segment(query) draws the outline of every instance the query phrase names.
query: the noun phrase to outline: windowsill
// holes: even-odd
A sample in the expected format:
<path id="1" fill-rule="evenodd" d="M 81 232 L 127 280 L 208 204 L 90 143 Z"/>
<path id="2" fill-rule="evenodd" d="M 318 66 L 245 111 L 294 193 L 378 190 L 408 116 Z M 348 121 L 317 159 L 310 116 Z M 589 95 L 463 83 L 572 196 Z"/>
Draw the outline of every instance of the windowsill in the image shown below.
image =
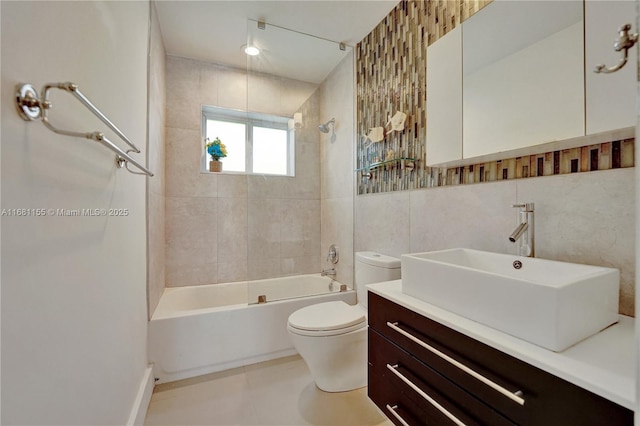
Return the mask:
<path id="1" fill-rule="evenodd" d="M 238 176 L 252 176 L 273 177 L 284 177 L 295 178 L 295 175 L 270 174 L 252 173 L 240 172 L 230 171 L 212 172 L 208 170 L 201 170 L 199 174 L 210 174 L 214 175 L 218 174 Z"/>

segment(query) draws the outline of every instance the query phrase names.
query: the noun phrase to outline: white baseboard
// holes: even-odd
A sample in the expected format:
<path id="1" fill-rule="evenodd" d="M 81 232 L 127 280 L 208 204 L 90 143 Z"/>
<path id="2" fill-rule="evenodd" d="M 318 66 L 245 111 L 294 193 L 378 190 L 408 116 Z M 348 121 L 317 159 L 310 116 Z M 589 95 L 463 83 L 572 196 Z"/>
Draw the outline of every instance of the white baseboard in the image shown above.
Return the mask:
<path id="1" fill-rule="evenodd" d="M 297 354 L 296 348 L 290 348 L 266 354 L 262 354 L 232 361 L 213 364 L 193 369 L 185 370 L 167 374 L 162 372 L 160 367 L 156 372 L 159 377 L 155 384 L 161 384 L 209 374 L 258 363 L 280 358 Z"/>
<path id="2" fill-rule="evenodd" d="M 149 365 L 146 369 L 140 384 L 138 392 L 127 423 L 128 426 L 142 426 L 144 422 L 153 391 L 154 385 L 153 366 Z"/>

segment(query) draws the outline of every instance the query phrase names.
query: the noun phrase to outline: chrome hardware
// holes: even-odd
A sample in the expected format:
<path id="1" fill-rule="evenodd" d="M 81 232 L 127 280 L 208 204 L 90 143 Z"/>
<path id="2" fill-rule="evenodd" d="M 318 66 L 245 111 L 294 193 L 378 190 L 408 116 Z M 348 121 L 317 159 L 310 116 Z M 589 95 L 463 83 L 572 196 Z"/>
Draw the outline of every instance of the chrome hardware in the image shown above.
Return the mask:
<path id="1" fill-rule="evenodd" d="M 369 180 L 373 179 L 373 173 L 370 171 L 365 172 L 363 171 L 361 175 L 362 181 L 362 183 L 366 184 Z"/>
<path id="2" fill-rule="evenodd" d="M 336 275 L 335 267 L 330 269 L 326 269 L 322 271 L 321 272 L 321 276 L 330 276 L 335 277 Z"/>
<path id="3" fill-rule="evenodd" d="M 387 403 L 386 407 L 396 419 L 397 420 L 404 426 L 409 426 L 409 425 L 396 411 L 396 410 L 398 407 L 397 405 L 391 406 L 388 404 Z"/>
<path id="4" fill-rule="evenodd" d="M 516 228 L 511 234 L 508 239 L 515 244 L 519 240 L 518 252 L 518 256 L 535 257 L 534 221 L 534 203 L 524 203 L 522 204 L 514 204 L 512 207 L 520 209 L 519 214 L 520 218 L 520 222 Z"/>
<path id="5" fill-rule="evenodd" d="M 388 369 L 405 383 L 408 385 L 417 393 L 444 415 L 447 417 L 457 425 L 460 426 L 466 426 L 466 425 L 436 401 L 417 386 L 401 373 L 397 371 L 398 365 L 393 365 L 387 364 Z"/>
<path id="6" fill-rule="evenodd" d="M 458 361 L 454 359 L 402 329 L 398 327 L 398 323 L 387 322 L 387 326 L 391 328 L 436 355 L 488 386 L 515 402 L 521 405 L 525 404 L 521 391 L 513 392 L 508 390 L 470 368 Z"/>
<path id="7" fill-rule="evenodd" d="M 614 46 L 615 51 L 619 52 L 624 50 L 619 63 L 612 67 L 607 68 L 606 65 L 602 64 L 597 65 L 594 70 L 595 73 L 612 73 L 617 71 L 623 67 L 627 63 L 628 57 L 628 50 L 634 46 L 638 39 L 638 33 L 628 34 L 631 29 L 631 24 L 626 24 L 618 29 L 618 39 L 615 41 Z"/>
<path id="8" fill-rule="evenodd" d="M 513 262 L 513 267 L 518 270 L 522 268 L 523 265 L 521 261 L 517 260 Z"/>
<path id="9" fill-rule="evenodd" d="M 39 100 L 36 89 L 30 84 L 25 84 L 17 86 L 16 99 L 16 104 L 18 108 L 18 112 L 25 121 L 32 121 L 40 118 L 42 109 L 51 107 L 51 103 L 46 103 L 46 105 Z"/>
<path id="10" fill-rule="evenodd" d="M 139 149 L 126 137 L 122 131 L 118 128 L 87 98 L 80 92 L 76 84 L 70 82 L 54 83 L 46 84 L 42 91 L 42 99 L 40 99 L 34 86 L 30 84 L 21 84 L 16 87 L 16 105 L 20 116 L 26 121 L 32 121 L 40 119 L 47 128 L 56 133 L 61 135 L 84 138 L 98 142 L 105 146 L 116 154 L 116 162 L 119 168 L 131 163 L 147 175 L 153 176 L 152 172 L 147 169 L 131 157 L 128 152 L 133 151 L 140 154 Z M 49 93 L 51 89 L 63 90 L 71 94 L 77 99 L 119 137 L 130 146 L 130 150 L 126 152 L 121 149 L 100 132 L 85 133 L 60 129 L 52 125 L 49 120 L 48 113 L 52 106 L 49 100 Z"/>
<path id="11" fill-rule="evenodd" d="M 326 260 L 332 263 L 333 264 L 337 264 L 339 260 L 339 251 L 338 246 L 334 245 L 336 244 L 331 244 L 329 248 L 329 251 Z"/>
<path id="12" fill-rule="evenodd" d="M 519 225 L 513 232 L 509 237 L 509 241 L 514 242 L 516 242 L 521 236 L 528 228 L 528 224 L 526 223 L 520 223 Z"/>

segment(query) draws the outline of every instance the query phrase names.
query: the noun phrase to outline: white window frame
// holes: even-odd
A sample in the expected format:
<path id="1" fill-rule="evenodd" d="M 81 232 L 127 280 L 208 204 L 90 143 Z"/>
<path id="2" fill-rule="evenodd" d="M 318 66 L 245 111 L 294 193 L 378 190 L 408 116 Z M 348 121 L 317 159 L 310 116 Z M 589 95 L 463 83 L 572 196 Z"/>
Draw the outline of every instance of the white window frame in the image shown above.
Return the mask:
<path id="1" fill-rule="evenodd" d="M 211 120 L 222 121 L 245 124 L 245 172 L 240 172 L 230 171 L 225 173 L 253 175 L 284 176 L 295 176 L 295 141 L 294 132 L 289 125 L 291 118 L 273 115 L 235 110 L 219 107 L 202 105 L 202 123 L 201 132 L 203 141 L 207 138 L 206 131 L 206 127 L 207 120 Z M 275 174 L 253 173 L 253 126 L 284 130 L 286 130 L 287 138 L 287 170 L 286 174 Z M 210 156 L 206 151 L 203 143 L 202 145 L 203 161 L 201 165 L 201 171 L 208 171 L 207 166 Z"/>

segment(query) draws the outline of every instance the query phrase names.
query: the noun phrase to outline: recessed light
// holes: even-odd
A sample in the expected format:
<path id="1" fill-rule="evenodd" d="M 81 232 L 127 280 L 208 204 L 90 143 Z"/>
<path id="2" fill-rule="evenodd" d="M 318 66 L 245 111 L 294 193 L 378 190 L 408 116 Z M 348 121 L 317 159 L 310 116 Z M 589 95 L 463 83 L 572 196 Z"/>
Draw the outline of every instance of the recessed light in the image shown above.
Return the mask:
<path id="1" fill-rule="evenodd" d="M 256 56 L 260 54 L 260 49 L 252 45 L 247 45 L 245 46 L 244 47 L 244 51 L 247 55 L 252 56 Z"/>

